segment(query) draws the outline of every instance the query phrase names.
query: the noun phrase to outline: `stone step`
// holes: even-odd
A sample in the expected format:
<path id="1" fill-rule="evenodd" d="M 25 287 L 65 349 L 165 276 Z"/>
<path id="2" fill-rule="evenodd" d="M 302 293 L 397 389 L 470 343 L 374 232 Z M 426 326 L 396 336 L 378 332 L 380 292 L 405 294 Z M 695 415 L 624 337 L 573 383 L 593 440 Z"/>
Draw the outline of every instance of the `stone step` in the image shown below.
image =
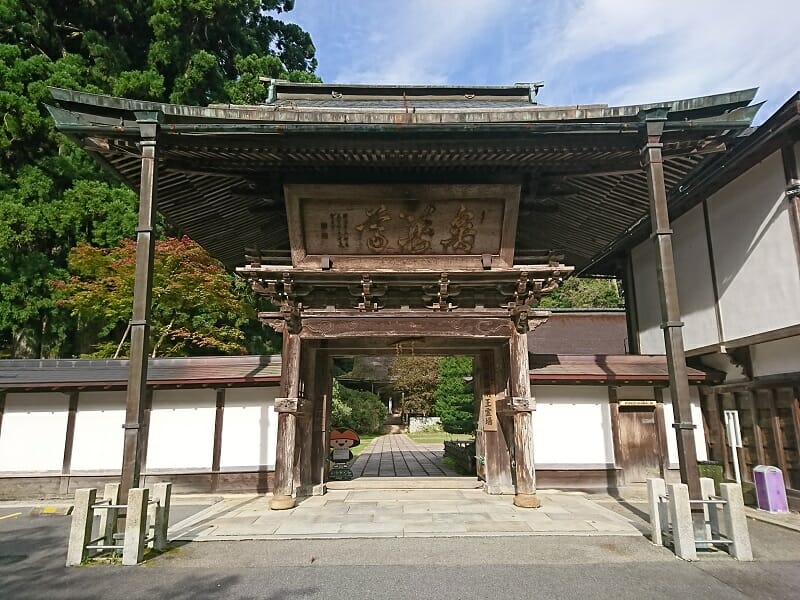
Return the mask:
<path id="1" fill-rule="evenodd" d="M 389 489 L 479 489 L 483 487 L 483 482 L 473 477 L 361 477 L 348 481 L 329 481 L 326 486 L 332 490 Z"/>

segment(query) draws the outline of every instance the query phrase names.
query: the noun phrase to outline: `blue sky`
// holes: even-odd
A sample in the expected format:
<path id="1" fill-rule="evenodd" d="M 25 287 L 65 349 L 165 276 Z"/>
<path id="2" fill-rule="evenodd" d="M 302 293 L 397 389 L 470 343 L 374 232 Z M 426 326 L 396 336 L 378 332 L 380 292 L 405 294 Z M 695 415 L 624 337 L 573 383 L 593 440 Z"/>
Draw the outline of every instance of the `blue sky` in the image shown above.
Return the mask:
<path id="1" fill-rule="evenodd" d="M 758 100 L 768 101 L 758 118 L 763 120 L 800 88 L 800 45 L 797 30 L 797 0 L 672 0 L 668 3 L 643 0 L 296 0 L 295 9 L 282 17 L 299 24 L 311 34 L 317 48 L 318 72 L 325 82 L 352 83 L 510 85 L 516 82 L 545 81 L 539 97 L 542 104 L 559 105 L 598 103 L 631 104 L 690 97 L 760 86 Z"/>

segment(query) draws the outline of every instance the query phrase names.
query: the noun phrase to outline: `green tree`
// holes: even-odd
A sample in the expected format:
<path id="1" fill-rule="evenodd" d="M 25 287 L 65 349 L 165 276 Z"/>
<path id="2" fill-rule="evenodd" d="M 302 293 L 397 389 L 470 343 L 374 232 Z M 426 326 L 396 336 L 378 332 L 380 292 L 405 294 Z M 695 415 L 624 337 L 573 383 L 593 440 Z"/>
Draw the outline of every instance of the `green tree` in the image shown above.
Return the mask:
<path id="1" fill-rule="evenodd" d="M 56 131 L 43 105 L 50 100 L 48 85 L 142 99 L 205 104 L 211 102 L 260 102 L 268 93 L 258 76 L 289 78 L 298 81 L 316 81 L 314 47 L 308 34 L 295 25 L 281 22 L 274 16 L 293 8 L 293 0 L 72 0 L 63 3 L 46 0 L 0 0 L 0 265 L 0 356 L 55 357 L 80 352 L 74 335 L 76 324 L 70 313 L 57 306 L 47 281 L 64 275 L 69 250 L 78 243 L 110 248 L 135 232 L 136 195 L 101 171 L 88 155 Z"/>
<path id="2" fill-rule="evenodd" d="M 537 307 L 544 308 L 618 308 L 623 307 L 624 303 L 619 294 L 615 280 L 603 279 L 569 278 L 561 286 L 544 297 Z"/>
<path id="3" fill-rule="evenodd" d="M 243 326 L 255 316 L 253 308 L 234 294 L 234 278 L 201 247 L 187 238 L 179 239 L 171 238 L 156 242 L 150 339 L 151 356 L 176 356 L 206 354 L 241 354 L 245 352 Z M 119 246 L 109 249 L 102 249 L 86 245 L 77 246 L 70 254 L 68 262 L 70 274 L 66 279 L 51 282 L 55 290 L 58 305 L 67 309 L 79 322 L 84 345 L 92 349 L 94 356 L 113 357 L 121 347 L 126 355 L 128 347 L 124 342 L 131 313 L 131 299 L 134 282 L 136 241 L 127 239 Z"/>
<path id="4" fill-rule="evenodd" d="M 424 356 L 420 357 L 408 356 L 399 356 L 394 361 L 389 370 L 389 377 L 396 391 L 402 394 L 402 399 L 400 407 L 402 415 L 417 415 L 428 416 L 433 412 L 434 396 L 439 378 L 439 358 Z"/>
<path id="5" fill-rule="evenodd" d="M 386 407 L 375 394 L 365 391 L 350 389 L 334 379 L 332 398 L 332 414 L 331 421 L 333 427 L 348 427 L 360 434 L 366 434 L 379 433 L 388 414 Z"/>
<path id="6" fill-rule="evenodd" d="M 451 433 L 471 433 L 475 431 L 474 402 L 474 394 L 464 379 L 472 376 L 472 359 L 468 357 L 443 357 L 439 363 L 439 381 L 434 395 L 435 399 L 434 409 L 441 420 L 443 431 Z"/>

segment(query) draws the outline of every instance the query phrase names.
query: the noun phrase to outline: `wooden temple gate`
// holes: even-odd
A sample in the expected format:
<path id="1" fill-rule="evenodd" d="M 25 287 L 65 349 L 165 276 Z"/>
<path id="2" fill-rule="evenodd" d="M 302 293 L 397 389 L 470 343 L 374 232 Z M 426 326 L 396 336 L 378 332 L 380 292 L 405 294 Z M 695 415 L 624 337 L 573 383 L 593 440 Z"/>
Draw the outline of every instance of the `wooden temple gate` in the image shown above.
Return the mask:
<path id="1" fill-rule="evenodd" d="M 532 307 L 572 271 L 556 255 L 546 254 L 524 266 L 512 264 L 520 188 L 512 185 L 287 185 L 284 190 L 289 218 L 292 265 L 275 265 L 259 253 L 249 254 L 250 264 L 237 270 L 251 279 L 255 290 L 268 297 L 278 311 L 259 315 L 283 335 L 283 369 L 281 396 L 275 404 L 279 417 L 274 496 L 271 505 L 274 509 L 292 508 L 296 494 L 323 493 L 330 414 L 331 361 L 334 355 L 399 352 L 404 346 L 419 354 L 437 355 L 468 354 L 476 359 L 481 398 L 478 454 L 486 459 L 484 476 L 488 492 L 514 493 L 517 506 L 537 507 L 534 463 L 527 331 L 542 319 Z"/>
<path id="2" fill-rule="evenodd" d="M 482 395 L 496 410 L 482 411 L 483 428 L 478 437 L 487 457 L 487 490 L 514 491 L 519 505 L 536 506 L 527 340 L 537 301 L 573 269 L 588 275 L 633 226 L 649 214 L 657 260 L 660 305 L 681 474 L 695 499 L 700 492 L 670 229 L 670 207 L 680 203 L 695 170 L 751 123 L 758 106 L 750 106 L 756 89 L 646 105 L 539 106 L 536 85 L 468 88 L 307 84 L 271 81 L 267 103 L 259 106 L 179 106 L 53 89 L 50 110 L 57 127 L 140 194 L 136 276 L 121 492 L 139 483 L 146 387 L 154 221 L 156 209 L 231 269 L 249 263 L 240 270 L 280 311 L 262 318 L 279 322 L 284 336 L 284 365 L 279 423 L 275 508 L 290 506 L 297 488 L 304 492 L 324 483 L 324 452 L 330 356 L 355 343 L 361 351 L 392 348 L 406 340 L 441 353 L 468 352 L 478 357 Z M 622 264 L 603 275 L 623 276 Z"/>

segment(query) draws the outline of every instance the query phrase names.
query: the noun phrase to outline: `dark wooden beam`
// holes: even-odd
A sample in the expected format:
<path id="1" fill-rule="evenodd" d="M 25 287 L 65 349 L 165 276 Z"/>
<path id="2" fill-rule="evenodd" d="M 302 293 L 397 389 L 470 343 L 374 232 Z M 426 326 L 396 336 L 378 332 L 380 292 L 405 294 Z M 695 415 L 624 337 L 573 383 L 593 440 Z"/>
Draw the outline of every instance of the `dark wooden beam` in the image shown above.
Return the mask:
<path id="1" fill-rule="evenodd" d="M 61 474 L 60 493 L 65 495 L 68 491 L 69 483 L 69 477 L 71 470 L 71 463 L 73 450 L 76 419 L 78 406 L 79 392 L 70 392 L 68 395 L 68 407 L 67 422 L 63 456 Z"/>
<path id="2" fill-rule="evenodd" d="M 619 417 L 619 406 L 617 394 L 617 388 L 614 386 L 608 386 L 608 396 L 612 442 L 614 457 L 614 465 L 616 469 L 620 469 L 620 457 L 622 454 L 622 450 Z M 618 486 L 624 482 L 624 471 L 623 473 L 623 481 L 617 481 Z"/>
<path id="3" fill-rule="evenodd" d="M 145 397 L 147 384 L 151 303 L 155 238 L 155 222 L 157 211 L 158 163 L 156 150 L 161 112 L 136 113 L 141 136 L 141 161 L 135 278 L 131 330 L 131 344 L 124 430 L 123 460 L 119 498 L 127 498 L 129 489 L 139 486 L 141 470 L 141 448 Z"/>
<path id="4" fill-rule="evenodd" d="M 645 112 L 644 116 L 647 138 L 642 155 L 647 177 L 652 229 L 656 252 L 661 311 L 661 326 L 663 330 L 670 380 L 670 389 L 678 449 L 681 481 L 688 485 L 690 498 L 700 499 L 701 495 L 694 434 L 695 425 L 692 421 L 690 394 L 682 330 L 681 315 L 678 302 L 678 291 L 672 245 L 672 231 L 670 224 L 664 176 L 661 138 L 666 115 Z"/>
<path id="5" fill-rule="evenodd" d="M 216 390 L 215 417 L 214 432 L 213 436 L 212 463 L 211 491 L 216 493 L 219 483 L 219 474 L 221 463 L 222 439 L 224 419 L 224 413 L 226 398 L 226 388 L 220 388 Z"/>
<path id="6" fill-rule="evenodd" d="M 668 444 L 667 440 L 668 432 L 666 426 L 664 410 L 664 405 L 663 388 L 659 387 L 653 387 L 655 401 L 654 418 L 656 428 L 658 449 L 659 453 L 659 469 L 660 477 L 664 478 L 669 468 L 669 463 Z"/>
<path id="7" fill-rule="evenodd" d="M 299 335 L 284 329 L 282 353 L 282 376 L 281 387 L 282 397 L 275 401 L 278 414 L 276 459 L 273 496 L 269 506 L 274 510 L 283 510 L 293 508 L 295 503 L 293 498 L 294 490 L 295 452 L 297 429 L 297 414 L 300 395 L 301 340 Z"/>

